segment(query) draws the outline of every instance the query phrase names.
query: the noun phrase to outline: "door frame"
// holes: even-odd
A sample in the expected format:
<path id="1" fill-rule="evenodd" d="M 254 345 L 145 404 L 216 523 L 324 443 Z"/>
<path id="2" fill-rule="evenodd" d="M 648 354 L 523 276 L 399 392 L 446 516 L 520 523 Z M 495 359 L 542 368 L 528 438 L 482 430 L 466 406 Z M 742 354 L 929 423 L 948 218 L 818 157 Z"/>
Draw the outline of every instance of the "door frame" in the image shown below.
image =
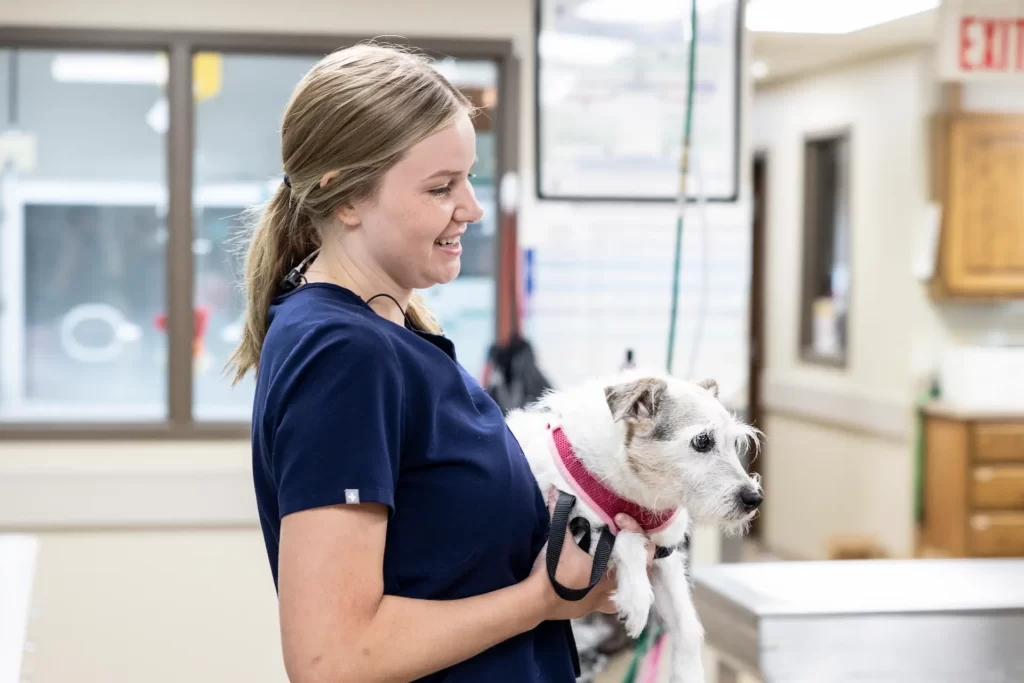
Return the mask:
<path id="1" fill-rule="evenodd" d="M 748 422 L 758 428 L 763 429 L 764 414 L 763 397 L 763 372 L 765 363 L 766 335 L 766 268 L 768 227 L 769 153 L 765 148 L 754 149 L 751 164 L 752 227 L 751 254 L 751 285 L 749 301 Z M 764 451 L 748 465 L 750 471 L 764 478 Z M 750 535 L 758 540 L 762 537 L 763 518 L 759 516 L 752 525 Z"/>

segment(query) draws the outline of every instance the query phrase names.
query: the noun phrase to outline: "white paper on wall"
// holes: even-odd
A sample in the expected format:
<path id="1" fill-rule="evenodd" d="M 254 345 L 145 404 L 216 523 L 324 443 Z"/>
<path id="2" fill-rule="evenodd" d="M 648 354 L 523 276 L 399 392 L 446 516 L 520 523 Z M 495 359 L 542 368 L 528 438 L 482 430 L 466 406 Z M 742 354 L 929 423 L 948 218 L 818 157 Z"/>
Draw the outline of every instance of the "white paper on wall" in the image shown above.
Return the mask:
<path id="1" fill-rule="evenodd" d="M 530 277 L 532 292 L 526 303 L 526 328 L 544 370 L 558 386 L 618 369 L 630 348 L 638 365 L 661 369 L 666 367 L 676 227 L 676 206 L 668 204 L 611 204 L 543 202 L 527 206 L 523 216 L 522 247 L 532 250 Z M 736 410 L 745 408 L 748 367 L 748 310 L 751 254 L 750 217 L 745 205 L 716 205 L 706 207 L 707 225 L 702 227 L 696 207 L 691 205 L 685 213 L 673 374 L 714 377 L 720 384 L 724 401 Z M 689 363 L 702 310 L 704 322 L 692 369 Z M 704 295 L 704 268 L 708 268 L 705 303 Z M 701 240 L 708 238 L 706 261 Z"/>

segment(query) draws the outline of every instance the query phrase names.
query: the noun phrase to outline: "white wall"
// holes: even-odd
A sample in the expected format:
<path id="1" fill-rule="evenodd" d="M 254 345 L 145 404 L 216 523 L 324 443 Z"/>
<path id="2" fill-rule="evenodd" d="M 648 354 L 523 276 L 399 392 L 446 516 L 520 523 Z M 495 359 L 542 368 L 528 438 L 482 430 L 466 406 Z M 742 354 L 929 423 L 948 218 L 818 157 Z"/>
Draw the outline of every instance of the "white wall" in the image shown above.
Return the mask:
<path id="1" fill-rule="evenodd" d="M 768 153 L 766 307 L 766 485 L 770 491 L 765 508 L 767 542 L 780 551 L 806 557 L 822 557 L 830 535 L 851 532 L 873 533 L 894 556 L 912 553 L 913 534 L 911 354 L 914 310 L 918 288 L 910 272 L 914 227 L 927 202 L 926 115 L 931 106 L 926 51 L 916 51 L 835 70 L 754 93 L 754 148 Z M 806 135 L 846 127 L 851 131 L 850 199 L 852 288 L 847 369 L 841 370 L 808 365 L 798 355 L 802 244 L 803 142 Z"/>

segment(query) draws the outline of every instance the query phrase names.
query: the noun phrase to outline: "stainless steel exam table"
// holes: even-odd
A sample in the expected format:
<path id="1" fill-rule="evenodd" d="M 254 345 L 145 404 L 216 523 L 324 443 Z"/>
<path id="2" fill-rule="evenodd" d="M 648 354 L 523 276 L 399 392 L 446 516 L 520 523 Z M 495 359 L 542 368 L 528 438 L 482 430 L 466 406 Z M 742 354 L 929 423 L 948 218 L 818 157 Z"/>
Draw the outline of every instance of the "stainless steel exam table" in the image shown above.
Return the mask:
<path id="1" fill-rule="evenodd" d="M 814 562 L 777 562 L 721 564 L 694 567 L 691 572 L 697 609 L 706 630 L 707 643 L 727 662 L 727 669 L 749 672 L 767 683 L 828 683 L 849 682 L 920 683 L 1024 683 L 1024 559 L 923 559 Z"/>

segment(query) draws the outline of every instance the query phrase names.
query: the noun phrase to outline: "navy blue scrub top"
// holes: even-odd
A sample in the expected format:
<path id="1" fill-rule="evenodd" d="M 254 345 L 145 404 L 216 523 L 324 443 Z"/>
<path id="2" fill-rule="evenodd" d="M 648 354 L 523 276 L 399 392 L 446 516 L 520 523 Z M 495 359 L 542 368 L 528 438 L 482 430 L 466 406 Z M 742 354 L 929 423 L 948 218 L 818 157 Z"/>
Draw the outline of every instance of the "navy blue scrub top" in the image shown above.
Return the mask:
<path id="1" fill-rule="evenodd" d="M 490 592 L 525 580 L 547 537 L 550 516 L 520 447 L 505 423 L 501 409 L 456 361 L 454 346 L 448 339 L 399 326 L 379 316 L 355 293 L 330 283 L 310 283 L 275 299 L 270 309 L 270 324 L 261 354 L 252 422 L 253 470 L 258 509 L 275 586 L 277 579 L 280 521 L 287 514 L 314 507 L 361 502 L 383 503 L 389 512 L 383 568 L 384 594 L 434 600 L 457 599 Z M 533 631 L 513 638 L 469 660 L 423 679 L 432 683 L 571 682 L 577 677 L 578 661 L 568 622 L 546 622 Z"/>

